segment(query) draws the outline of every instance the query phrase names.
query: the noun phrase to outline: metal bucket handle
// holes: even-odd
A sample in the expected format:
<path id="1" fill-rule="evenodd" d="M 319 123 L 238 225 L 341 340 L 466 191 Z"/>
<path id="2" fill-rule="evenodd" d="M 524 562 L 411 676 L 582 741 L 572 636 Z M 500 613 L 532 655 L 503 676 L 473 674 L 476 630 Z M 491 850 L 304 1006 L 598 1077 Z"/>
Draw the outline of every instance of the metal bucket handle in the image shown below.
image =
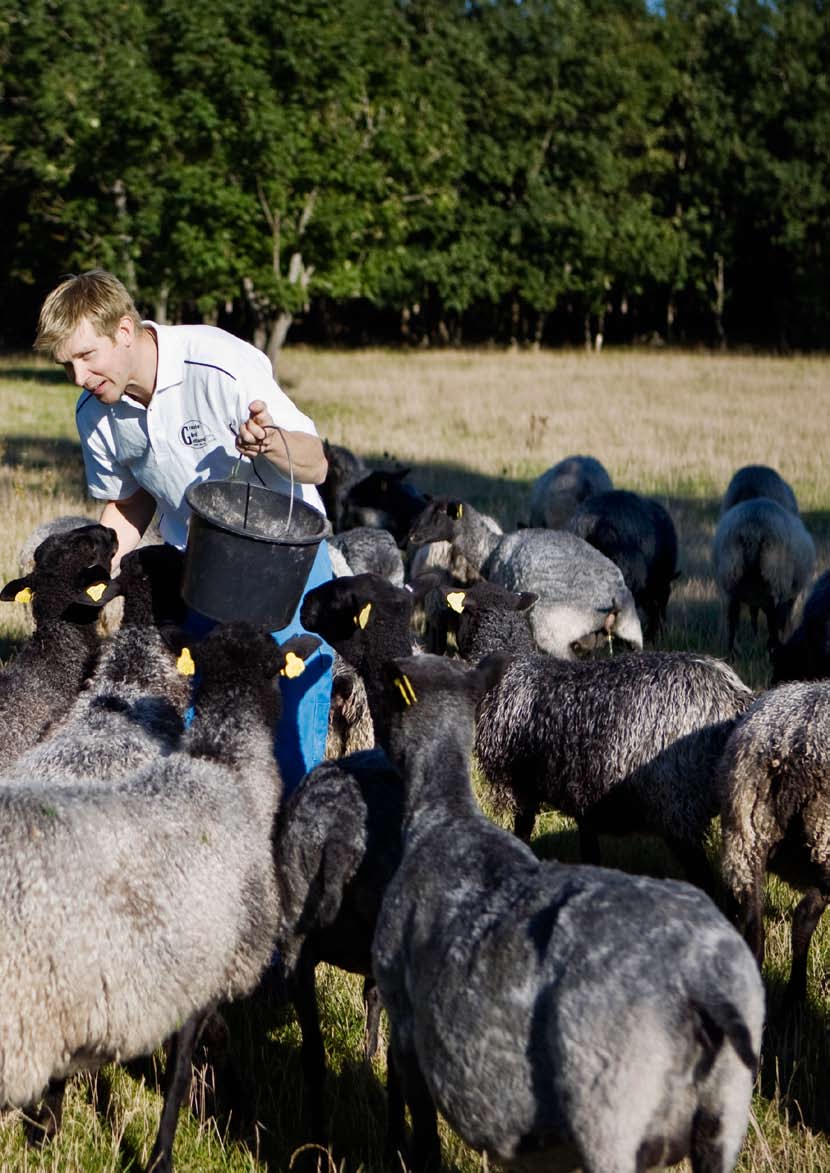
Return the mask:
<path id="1" fill-rule="evenodd" d="M 266 430 L 278 430 L 283 443 L 289 467 L 290 487 L 289 508 L 283 532 L 285 535 L 290 531 L 294 506 L 295 478 L 291 453 L 282 427 L 275 425 L 260 425 Z M 250 499 L 251 484 L 248 480 L 247 486 L 243 524 L 243 528 L 247 528 L 247 522 Z M 242 461 L 245 457 L 240 453 L 230 474 L 230 480 L 235 480 Z M 263 486 L 268 487 L 256 468 L 254 455 L 249 458 L 253 469 Z"/>

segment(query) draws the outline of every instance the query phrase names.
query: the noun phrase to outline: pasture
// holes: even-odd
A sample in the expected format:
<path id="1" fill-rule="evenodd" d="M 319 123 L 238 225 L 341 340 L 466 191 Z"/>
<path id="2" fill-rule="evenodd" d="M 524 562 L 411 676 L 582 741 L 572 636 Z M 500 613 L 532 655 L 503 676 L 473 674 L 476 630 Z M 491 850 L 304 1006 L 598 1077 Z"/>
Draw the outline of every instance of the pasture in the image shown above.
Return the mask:
<path id="1" fill-rule="evenodd" d="M 506 529 L 527 518 L 528 487 L 543 470 L 569 453 L 588 453 L 601 459 L 617 486 L 654 496 L 668 509 L 678 530 L 681 577 L 675 585 L 660 646 L 724 654 L 723 613 L 712 578 L 710 550 L 721 496 L 734 469 L 749 462 L 773 465 L 795 488 L 803 520 L 817 544 L 817 573 L 830 566 L 830 480 L 825 469 L 830 443 L 830 360 L 625 351 L 591 355 L 575 352 L 319 352 L 297 348 L 284 352 L 278 374 L 283 387 L 316 422 L 321 435 L 374 461 L 388 453 L 412 468 L 411 480 L 428 493 L 451 493 L 496 516 Z M 328 1090 L 334 1157 L 303 1149 L 299 1033 L 289 1007 L 265 999 L 229 1010 L 230 1043 L 212 1045 L 214 1064 L 201 1067 L 179 1129 L 176 1152 L 179 1170 L 271 1170 L 324 1168 L 378 1170 L 383 1167 L 383 1061 L 366 1068 L 361 1050 L 360 982 L 321 966 L 322 1018 L 332 1072 Z M 804 1173 L 830 1169 L 830 972 L 830 938 L 824 924 L 813 939 L 808 1006 L 787 1020 L 778 1012 L 789 965 L 789 916 L 796 897 L 784 884 L 771 880 L 767 890 L 769 1012 L 764 1059 L 740 1170 Z M 74 426 L 75 395 L 60 370 L 28 355 L 0 361 L 0 582 L 18 574 L 18 548 L 36 524 L 64 512 L 98 513 L 84 495 L 83 469 Z M 0 1120 L 0 1170 L 125 1170 L 142 1167 L 158 1124 L 157 1059 L 130 1071 L 109 1068 L 71 1086 L 63 1130 L 52 1146 L 27 1150 L 17 1112 Z M 605 846 L 605 863 L 660 875 L 679 874 L 668 855 L 651 842 L 632 840 Z M 743 613 L 733 665 L 748 684 L 759 690 L 768 684 L 764 623 L 754 636 Z M 549 814 L 539 821 L 534 846 L 542 853 L 569 860 L 576 857 L 576 837 L 567 821 Z M 28 632 L 25 610 L 7 604 L 0 612 L 0 661 L 12 655 Z M 471 1173 L 484 1165 L 444 1128 L 445 1167 Z"/>

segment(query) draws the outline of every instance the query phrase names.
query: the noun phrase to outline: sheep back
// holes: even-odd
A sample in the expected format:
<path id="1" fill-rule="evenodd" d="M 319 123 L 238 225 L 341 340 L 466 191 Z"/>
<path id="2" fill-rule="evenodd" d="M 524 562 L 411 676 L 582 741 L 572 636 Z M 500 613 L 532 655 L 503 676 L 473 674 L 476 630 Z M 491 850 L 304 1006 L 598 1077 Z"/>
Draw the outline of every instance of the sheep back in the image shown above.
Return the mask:
<path id="1" fill-rule="evenodd" d="M 763 465 L 749 465 L 741 468 L 735 472 L 728 485 L 722 502 L 721 513 L 725 513 L 735 505 L 755 498 L 762 497 L 774 500 L 790 513 L 798 514 L 798 506 L 794 491 L 775 469 Z"/>
<path id="2" fill-rule="evenodd" d="M 565 458 L 544 472 L 533 484 L 530 495 L 530 526 L 534 528 L 563 528 L 577 507 L 588 497 L 611 490 L 613 485 L 610 475 L 598 460 L 590 456 L 574 455 Z"/>

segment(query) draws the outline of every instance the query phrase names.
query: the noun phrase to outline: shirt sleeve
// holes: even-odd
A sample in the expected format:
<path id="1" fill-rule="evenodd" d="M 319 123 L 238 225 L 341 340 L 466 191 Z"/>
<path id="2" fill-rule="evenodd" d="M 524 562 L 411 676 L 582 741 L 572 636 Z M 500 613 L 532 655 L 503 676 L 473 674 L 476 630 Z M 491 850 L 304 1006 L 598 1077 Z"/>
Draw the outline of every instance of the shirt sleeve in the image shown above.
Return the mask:
<path id="1" fill-rule="evenodd" d="M 92 498 L 108 501 L 122 501 L 132 496 L 140 486 L 128 469 L 117 461 L 110 432 L 108 417 L 102 413 L 97 401 L 85 391 L 79 398 L 76 408 L 76 421 L 83 454 L 88 493 Z"/>

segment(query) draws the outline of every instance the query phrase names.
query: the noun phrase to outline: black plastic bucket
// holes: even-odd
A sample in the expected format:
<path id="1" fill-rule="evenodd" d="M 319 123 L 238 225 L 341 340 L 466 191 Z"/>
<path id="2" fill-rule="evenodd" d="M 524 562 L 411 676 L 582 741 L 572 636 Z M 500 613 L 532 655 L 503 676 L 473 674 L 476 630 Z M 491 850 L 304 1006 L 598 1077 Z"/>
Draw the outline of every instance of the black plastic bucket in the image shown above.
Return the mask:
<path id="1" fill-rule="evenodd" d="M 182 592 L 187 605 L 210 618 L 222 622 L 245 619 L 277 631 L 286 626 L 299 603 L 321 541 L 332 532 L 327 518 L 303 501 L 237 480 L 210 480 L 190 486 L 185 495 L 191 510 Z"/>

